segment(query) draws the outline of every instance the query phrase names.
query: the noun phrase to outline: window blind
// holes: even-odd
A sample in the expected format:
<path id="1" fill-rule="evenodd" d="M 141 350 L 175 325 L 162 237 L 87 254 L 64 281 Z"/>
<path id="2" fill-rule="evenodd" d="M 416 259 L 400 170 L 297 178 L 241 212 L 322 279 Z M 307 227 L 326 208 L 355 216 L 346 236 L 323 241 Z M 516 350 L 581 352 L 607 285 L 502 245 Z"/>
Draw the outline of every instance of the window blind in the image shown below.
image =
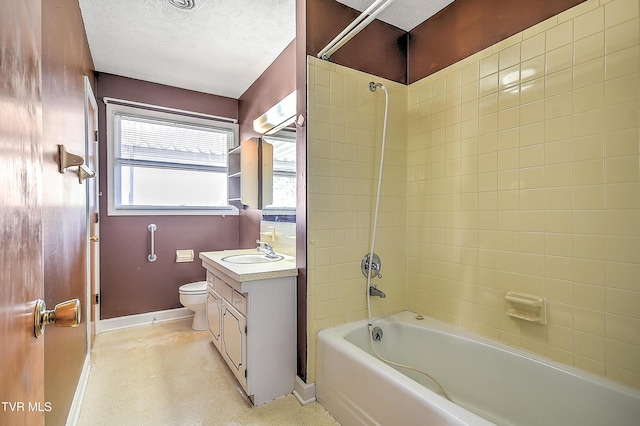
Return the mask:
<path id="1" fill-rule="evenodd" d="M 115 117 L 116 134 L 121 138 L 116 146 L 115 157 L 123 162 L 136 163 L 153 163 L 160 167 L 164 163 L 169 167 L 183 166 L 187 168 L 227 168 L 227 152 L 234 142 L 234 132 L 225 128 L 206 127 L 182 122 L 173 122 L 117 113 Z"/>

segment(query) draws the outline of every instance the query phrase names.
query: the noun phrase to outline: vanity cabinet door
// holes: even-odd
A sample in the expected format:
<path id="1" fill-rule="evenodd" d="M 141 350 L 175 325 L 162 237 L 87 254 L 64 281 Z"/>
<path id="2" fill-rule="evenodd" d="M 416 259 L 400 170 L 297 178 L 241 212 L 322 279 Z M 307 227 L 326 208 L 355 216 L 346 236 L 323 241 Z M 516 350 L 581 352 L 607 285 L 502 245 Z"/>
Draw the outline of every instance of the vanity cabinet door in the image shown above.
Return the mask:
<path id="1" fill-rule="evenodd" d="M 207 296 L 207 305 L 206 309 L 208 326 L 212 341 L 217 348 L 220 349 L 221 326 L 222 310 L 222 301 L 218 294 L 209 288 Z"/>
<path id="2" fill-rule="evenodd" d="M 246 318 L 234 308 L 225 302 L 224 311 L 223 310 L 222 352 L 234 374 L 246 390 L 246 384 L 247 382 L 245 374 L 246 368 Z"/>

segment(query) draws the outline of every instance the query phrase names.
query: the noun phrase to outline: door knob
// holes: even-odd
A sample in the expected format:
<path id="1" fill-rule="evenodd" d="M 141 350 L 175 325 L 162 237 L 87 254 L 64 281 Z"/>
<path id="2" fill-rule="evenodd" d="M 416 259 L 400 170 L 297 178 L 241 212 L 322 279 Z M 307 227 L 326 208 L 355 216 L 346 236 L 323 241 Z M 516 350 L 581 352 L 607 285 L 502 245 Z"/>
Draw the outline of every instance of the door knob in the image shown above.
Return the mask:
<path id="1" fill-rule="evenodd" d="M 39 298 L 36 302 L 34 314 L 34 333 L 36 338 L 44 333 L 44 326 L 53 322 L 58 327 L 76 327 L 80 324 L 81 316 L 80 302 L 78 298 L 59 303 L 55 306 L 53 310 L 47 310 L 45 302 Z"/>
<path id="2" fill-rule="evenodd" d="M 97 235 L 92 235 L 91 237 L 90 235 L 90 240 L 94 242 L 98 242 L 99 240 L 99 236 Z"/>

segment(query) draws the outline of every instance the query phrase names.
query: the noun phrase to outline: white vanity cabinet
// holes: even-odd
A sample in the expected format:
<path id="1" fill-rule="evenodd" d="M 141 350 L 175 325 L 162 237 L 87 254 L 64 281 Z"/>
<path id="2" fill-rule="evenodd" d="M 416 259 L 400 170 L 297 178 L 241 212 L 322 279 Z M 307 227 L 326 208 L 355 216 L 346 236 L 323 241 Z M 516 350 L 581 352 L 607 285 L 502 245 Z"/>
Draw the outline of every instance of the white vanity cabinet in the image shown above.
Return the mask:
<path id="1" fill-rule="evenodd" d="M 207 316 L 210 338 L 255 406 L 292 392 L 297 369 L 296 276 L 295 260 L 282 261 L 264 265 L 245 265 L 229 264 L 221 259 L 230 252 L 207 252 L 199 254 L 207 271 Z"/>
<path id="2" fill-rule="evenodd" d="M 235 291 L 232 286 L 228 284 L 221 278 L 214 273 L 207 272 L 208 291 L 207 298 L 207 316 L 209 332 L 212 341 L 227 363 L 246 392 L 246 347 L 247 347 L 245 310 L 240 311 L 233 306 L 246 306 L 246 298 Z"/>

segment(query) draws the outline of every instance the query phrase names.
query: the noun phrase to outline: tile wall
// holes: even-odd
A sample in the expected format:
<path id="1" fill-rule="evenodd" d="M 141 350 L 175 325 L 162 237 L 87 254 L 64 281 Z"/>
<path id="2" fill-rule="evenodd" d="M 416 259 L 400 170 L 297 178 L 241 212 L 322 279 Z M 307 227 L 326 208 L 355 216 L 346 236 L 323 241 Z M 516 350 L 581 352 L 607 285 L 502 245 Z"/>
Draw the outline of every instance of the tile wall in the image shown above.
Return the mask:
<path id="1" fill-rule="evenodd" d="M 514 346 L 521 347 L 640 388 L 640 211 L 639 130 L 640 62 L 638 0 L 588 1 L 409 86 L 408 102 L 408 229 L 407 233 L 409 309 L 428 314 Z M 548 324 L 543 326 L 507 317 L 504 296 L 508 289 L 542 296 L 548 299 Z"/>
<path id="2" fill-rule="evenodd" d="M 360 264 L 362 257 L 370 250 L 371 232 L 381 150 L 385 93 L 380 89 L 372 93 L 368 86 L 370 81 L 382 82 L 389 89 L 389 117 L 387 131 L 384 168 L 375 252 L 382 258 L 382 279 L 373 279 L 387 295 L 386 299 L 373 298 L 372 305 L 374 316 L 406 309 L 407 300 L 405 243 L 407 228 L 406 201 L 407 186 L 406 117 L 407 89 L 404 85 L 382 79 L 308 56 L 308 210 L 307 225 L 308 251 L 308 382 L 315 381 L 315 335 L 318 330 L 367 317 L 366 300 L 366 278 L 361 274 Z"/>
<path id="3" fill-rule="evenodd" d="M 390 296 L 385 300 L 374 299 L 374 315 L 405 309 L 421 312 L 499 340 L 640 388 L 640 32 L 638 0 L 590 0 L 407 87 L 389 81 L 391 117 L 384 179 L 379 252 L 383 260 L 383 279 L 379 286 Z M 319 329 L 366 317 L 365 281 L 360 272 L 359 261 L 367 251 L 382 127 L 383 92 L 370 93 L 366 84 L 374 77 L 309 57 L 308 62 L 309 115 L 308 126 L 308 257 L 309 289 L 308 308 L 309 382 L 315 379 L 315 334 Z M 504 296 L 508 289 L 538 295 L 548 299 L 548 324 L 543 326 L 507 317 Z"/>
<path id="4" fill-rule="evenodd" d="M 277 222 L 267 221 L 262 220 L 260 224 L 260 240 L 263 241 L 268 242 L 272 245 L 275 252 L 296 257 L 296 223 Z"/>

